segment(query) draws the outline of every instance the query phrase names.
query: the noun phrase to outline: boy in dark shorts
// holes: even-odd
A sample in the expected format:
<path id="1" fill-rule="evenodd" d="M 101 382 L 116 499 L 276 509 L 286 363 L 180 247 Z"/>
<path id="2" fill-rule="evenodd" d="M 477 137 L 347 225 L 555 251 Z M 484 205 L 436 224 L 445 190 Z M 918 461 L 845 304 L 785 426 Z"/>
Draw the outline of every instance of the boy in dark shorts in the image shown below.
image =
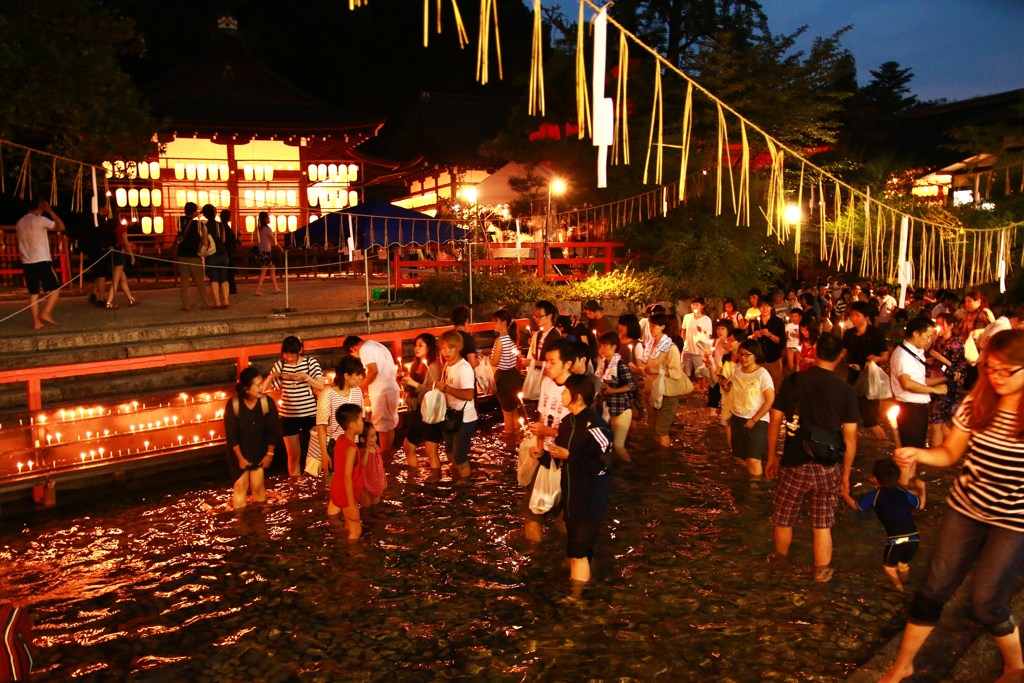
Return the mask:
<path id="1" fill-rule="evenodd" d="M 877 488 L 855 500 L 846 492 L 841 495 L 854 510 L 865 512 L 873 508 L 888 536 L 883 558 L 883 570 L 899 592 L 903 592 L 903 584 L 909 573 L 909 563 L 918 550 L 920 538 L 912 514 L 914 510 L 923 510 L 926 502 L 925 483 L 917 478 L 911 483 L 916 493 L 912 493 L 899 485 L 900 469 L 892 459 L 880 459 L 875 461 L 873 468 L 873 481 Z"/>

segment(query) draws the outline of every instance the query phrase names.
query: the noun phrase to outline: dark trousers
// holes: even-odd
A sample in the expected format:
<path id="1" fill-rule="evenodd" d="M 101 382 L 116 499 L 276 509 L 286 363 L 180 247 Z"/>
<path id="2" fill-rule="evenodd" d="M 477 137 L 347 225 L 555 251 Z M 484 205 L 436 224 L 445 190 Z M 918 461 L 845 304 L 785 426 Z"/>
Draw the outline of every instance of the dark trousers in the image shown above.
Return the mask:
<path id="1" fill-rule="evenodd" d="M 897 428 L 902 446 L 925 448 L 928 430 L 928 419 L 930 411 L 930 403 L 915 403 L 897 402 L 900 410 L 897 420 Z"/>

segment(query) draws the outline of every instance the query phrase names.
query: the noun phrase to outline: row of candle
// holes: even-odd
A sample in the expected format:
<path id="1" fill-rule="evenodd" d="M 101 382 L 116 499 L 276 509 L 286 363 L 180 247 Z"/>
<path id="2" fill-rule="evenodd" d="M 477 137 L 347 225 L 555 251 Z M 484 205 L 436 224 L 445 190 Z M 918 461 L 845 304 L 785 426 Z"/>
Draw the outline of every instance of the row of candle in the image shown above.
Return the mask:
<path id="1" fill-rule="evenodd" d="M 43 413 L 30 417 L 30 426 L 44 425 L 55 419 L 65 422 L 72 422 L 85 419 L 97 418 L 110 416 L 114 414 L 112 409 L 101 406 L 87 407 L 82 407 L 67 409 L 61 409 L 51 416 Z M 200 403 L 207 403 L 228 398 L 226 392 L 219 391 L 211 393 L 203 393 L 193 397 L 183 392 L 177 396 L 182 401 L 181 405 L 195 404 L 198 397 Z M 117 414 L 129 414 L 147 410 L 147 404 L 134 400 L 129 403 L 120 405 L 117 409 Z M 155 408 L 172 407 L 178 404 L 174 401 L 165 403 L 158 403 Z M 19 422 L 19 426 L 24 426 L 23 417 Z"/>

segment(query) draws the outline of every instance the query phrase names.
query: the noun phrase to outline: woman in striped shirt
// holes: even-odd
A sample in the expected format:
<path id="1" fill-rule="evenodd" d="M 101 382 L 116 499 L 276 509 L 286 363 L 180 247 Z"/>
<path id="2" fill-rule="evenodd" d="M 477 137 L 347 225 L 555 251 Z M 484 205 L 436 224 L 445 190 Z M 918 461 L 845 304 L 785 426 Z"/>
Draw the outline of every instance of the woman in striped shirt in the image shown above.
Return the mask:
<path id="1" fill-rule="evenodd" d="M 279 410 L 281 430 L 288 457 L 288 469 L 290 477 L 300 477 L 302 470 L 302 457 L 305 453 L 310 439 L 310 432 L 316 425 L 317 395 L 323 388 L 323 373 L 316 359 L 302 355 L 303 343 L 297 336 L 289 336 L 282 341 L 281 358 L 275 364 L 264 382 L 264 391 L 280 391 Z"/>
<path id="2" fill-rule="evenodd" d="M 973 615 L 993 636 L 1004 660 L 1004 678 L 1016 680 L 1024 675 L 1024 661 L 1018 628 L 1011 612 L 1010 601 L 1024 562 L 1024 371 L 1024 331 L 1003 331 L 992 337 L 982 359 L 979 381 L 953 420 L 953 429 L 942 445 L 931 449 L 903 448 L 895 450 L 896 462 L 905 469 L 917 463 L 939 467 L 952 466 L 966 456 L 962 472 L 951 487 L 948 504 L 925 583 L 914 598 L 909 611 L 908 623 L 897 660 L 881 681 L 900 681 L 913 675 L 913 659 L 939 619 L 943 607 L 977 561 L 973 587 Z"/>
<path id="3" fill-rule="evenodd" d="M 496 393 L 504 418 L 504 434 L 510 435 L 515 433 L 515 412 L 519 403 L 519 393 L 522 388 L 522 378 L 518 366 L 519 355 L 518 347 L 513 339 L 513 335 L 517 336 L 517 329 L 512 315 L 507 309 L 500 309 L 493 314 L 492 319 L 497 337 L 492 348 L 491 362 L 495 368 Z"/>
<path id="4" fill-rule="evenodd" d="M 311 435 L 307 455 L 307 464 L 305 471 L 318 477 L 322 469 L 327 472 L 333 472 L 333 447 L 337 440 L 344 432 L 336 417 L 337 411 L 342 405 L 353 404 L 365 410 L 364 401 L 360 386 L 365 376 L 365 371 L 360 360 L 354 356 L 346 355 L 341 358 L 336 367 L 333 385 L 325 388 L 320 394 L 317 402 L 316 429 Z M 322 449 L 321 444 L 327 445 Z"/>

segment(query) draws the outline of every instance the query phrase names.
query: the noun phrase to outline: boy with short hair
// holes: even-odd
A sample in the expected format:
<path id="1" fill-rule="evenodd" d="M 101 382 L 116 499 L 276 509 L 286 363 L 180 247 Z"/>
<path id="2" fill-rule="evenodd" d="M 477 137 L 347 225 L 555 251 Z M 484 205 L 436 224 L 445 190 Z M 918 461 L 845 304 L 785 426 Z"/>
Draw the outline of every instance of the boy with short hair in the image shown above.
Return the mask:
<path id="1" fill-rule="evenodd" d="M 920 540 L 912 514 L 914 510 L 923 510 L 926 502 L 926 485 L 919 478 L 912 481 L 916 494 L 906 490 L 899 483 L 901 471 L 893 459 L 887 458 L 875 460 L 873 468 L 873 482 L 877 488 L 856 500 L 847 492 L 840 493 L 850 507 L 858 511 L 873 509 L 884 527 L 888 537 L 883 560 L 883 570 L 898 591 L 903 592 L 903 584 L 909 573 L 909 563 L 916 553 Z"/>
<path id="2" fill-rule="evenodd" d="M 801 309 L 797 308 L 789 311 L 788 320 L 786 324 L 786 339 L 785 356 L 787 369 L 791 372 L 798 370 L 800 365 L 799 360 L 801 347 L 800 330 L 800 324 L 803 317 L 803 313 Z"/>

